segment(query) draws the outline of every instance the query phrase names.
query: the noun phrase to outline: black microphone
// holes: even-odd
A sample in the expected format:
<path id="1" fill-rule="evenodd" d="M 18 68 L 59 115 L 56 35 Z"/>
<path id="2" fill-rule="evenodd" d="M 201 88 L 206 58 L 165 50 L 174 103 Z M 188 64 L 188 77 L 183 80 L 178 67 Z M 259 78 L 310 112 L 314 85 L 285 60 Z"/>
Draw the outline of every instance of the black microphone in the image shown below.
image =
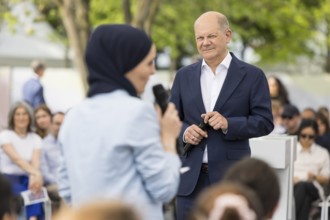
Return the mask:
<path id="1" fill-rule="evenodd" d="M 155 97 L 156 103 L 160 106 L 162 113 L 163 114 L 164 114 L 167 108 L 168 104 L 168 94 L 164 87 L 160 84 L 156 84 L 158 85 L 153 86 L 153 93 Z"/>
<path id="2" fill-rule="evenodd" d="M 187 156 L 188 153 L 192 148 L 194 146 L 189 143 L 187 143 L 184 147 L 183 151 L 183 155 Z M 197 126 L 204 131 L 207 129 L 208 125 L 208 124 L 203 121 Z"/>
<path id="3" fill-rule="evenodd" d="M 164 114 L 167 108 L 168 104 L 168 100 L 169 98 L 168 93 L 165 89 L 161 84 L 156 84 L 158 85 L 153 86 L 153 95 L 154 93 L 156 103 L 160 106 L 162 113 L 163 114 Z M 176 147 L 178 154 L 182 154 L 182 148 L 180 144 L 181 143 L 178 138 L 176 142 Z"/>

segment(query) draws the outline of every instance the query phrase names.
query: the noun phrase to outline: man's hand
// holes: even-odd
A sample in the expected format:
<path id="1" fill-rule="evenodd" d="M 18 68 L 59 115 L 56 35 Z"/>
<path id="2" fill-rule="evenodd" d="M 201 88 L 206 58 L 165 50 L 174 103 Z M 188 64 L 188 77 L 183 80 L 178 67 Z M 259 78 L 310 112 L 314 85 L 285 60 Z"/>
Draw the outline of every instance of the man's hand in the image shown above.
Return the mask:
<path id="1" fill-rule="evenodd" d="M 223 132 L 227 132 L 228 128 L 228 122 L 226 118 L 222 116 L 219 112 L 215 111 L 213 112 L 208 112 L 204 114 L 201 115 L 205 123 L 206 123 L 215 130 L 219 130 L 220 128 Z"/>
<path id="2" fill-rule="evenodd" d="M 200 142 L 203 138 L 207 138 L 207 132 L 202 130 L 202 129 L 197 126 L 198 125 L 192 124 L 194 125 L 189 126 L 186 130 L 184 134 L 184 141 L 192 145 L 196 145 L 200 143 Z"/>

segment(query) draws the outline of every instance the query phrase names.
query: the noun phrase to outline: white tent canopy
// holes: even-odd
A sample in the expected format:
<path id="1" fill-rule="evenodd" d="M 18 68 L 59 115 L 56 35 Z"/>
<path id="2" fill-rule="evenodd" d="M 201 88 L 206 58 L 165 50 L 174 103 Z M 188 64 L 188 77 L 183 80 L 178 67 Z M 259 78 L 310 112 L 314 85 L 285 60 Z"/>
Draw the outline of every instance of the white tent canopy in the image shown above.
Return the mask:
<path id="1" fill-rule="evenodd" d="M 17 23 L 11 30 L 9 25 L 5 23 L 1 24 L 0 35 L 0 66 L 29 66 L 32 59 L 41 59 L 45 61 L 48 67 L 65 67 L 71 62 L 66 59 L 66 47 L 61 43 L 50 39 L 55 37 L 55 32 L 47 22 L 36 22 L 37 18 L 40 16 L 35 6 L 30 1 L 22 1 L 11 6 L 11 12 L 17 19 Z"/>

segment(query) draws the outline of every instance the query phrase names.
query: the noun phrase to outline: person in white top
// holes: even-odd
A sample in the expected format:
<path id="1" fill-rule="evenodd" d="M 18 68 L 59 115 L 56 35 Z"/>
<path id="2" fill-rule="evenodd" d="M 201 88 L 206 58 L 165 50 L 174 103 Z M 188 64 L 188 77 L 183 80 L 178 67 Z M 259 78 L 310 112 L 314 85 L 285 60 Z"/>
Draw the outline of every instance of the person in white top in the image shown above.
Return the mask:
<path id="1" fill-rule="evenodd" d="M 313 120 L 303 120 L 298 131 L 299 142 L 297 148 L 297 158 L 294 164 L 294 193 L 296 208 L 296 218 L 300 220 L 308 220 L 311 205 L 313 201 L 324 196 L 324 192 L 321 186 L 325 186 L 329 183 L 330 169 L 329 156 L 328 151 L 315 143 L 315 138 L 318 132 L 318 128 L 316 122 Z"/>
<path id="2" fill-rule="evenodd" d="M 17 102 L 12 107 L 9 113 L 9 118 L 8 129 L 1 132 L 0 135 L 0 168 L 5 177 L 10 181 L 15 194 L 17 194 L 28 189 L 32 191 L 32 194 L 38 194 L 41 190 L 43 183 L 43 179 L 39 168 L 41 151 L 41 138 L 31 130 L 33 119 L 32 111 L 28 104 L 21 102 Z M 41 204 L 36 204 L 34 205 L 30 205 L 26 207 L 26 214 L 29 220 L 37 219 L 41 219 L 43 214 Z"/>

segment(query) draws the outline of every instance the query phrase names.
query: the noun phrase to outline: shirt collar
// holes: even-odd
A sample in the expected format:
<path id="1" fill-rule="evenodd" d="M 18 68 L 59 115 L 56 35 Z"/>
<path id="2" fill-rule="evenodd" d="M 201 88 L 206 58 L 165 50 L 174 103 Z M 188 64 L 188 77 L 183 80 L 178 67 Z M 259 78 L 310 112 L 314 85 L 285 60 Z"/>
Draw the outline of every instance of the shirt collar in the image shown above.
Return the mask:
<path id="1" fill-rule="evenodd" d="M 316 147 L 315 143 L 313 143 L 309 149 L 305 150 L 304 151 L 304 152 L 313 153 L 315 151 Z M 298 142 L 297 149 L 298 147 L 298 152 L 303 152 L 303 149 L 301 144 L 299 143 Z"/>
<path id="2" fill-rule="evenodd" d="M 227 69 L 229 68 L 232 58 L 231 53 L 230 55 L 229 51 L 227 51 L 227 55 L 226 56 L 223 60 L 218 66 L 217 69 L 221 66 L 225 67 Z M 202 60 L 202 64 L 201 68 L 203 69 L 205 67 L 209 67 L 207 63 L 206 63 L 204 59 Z"/>

